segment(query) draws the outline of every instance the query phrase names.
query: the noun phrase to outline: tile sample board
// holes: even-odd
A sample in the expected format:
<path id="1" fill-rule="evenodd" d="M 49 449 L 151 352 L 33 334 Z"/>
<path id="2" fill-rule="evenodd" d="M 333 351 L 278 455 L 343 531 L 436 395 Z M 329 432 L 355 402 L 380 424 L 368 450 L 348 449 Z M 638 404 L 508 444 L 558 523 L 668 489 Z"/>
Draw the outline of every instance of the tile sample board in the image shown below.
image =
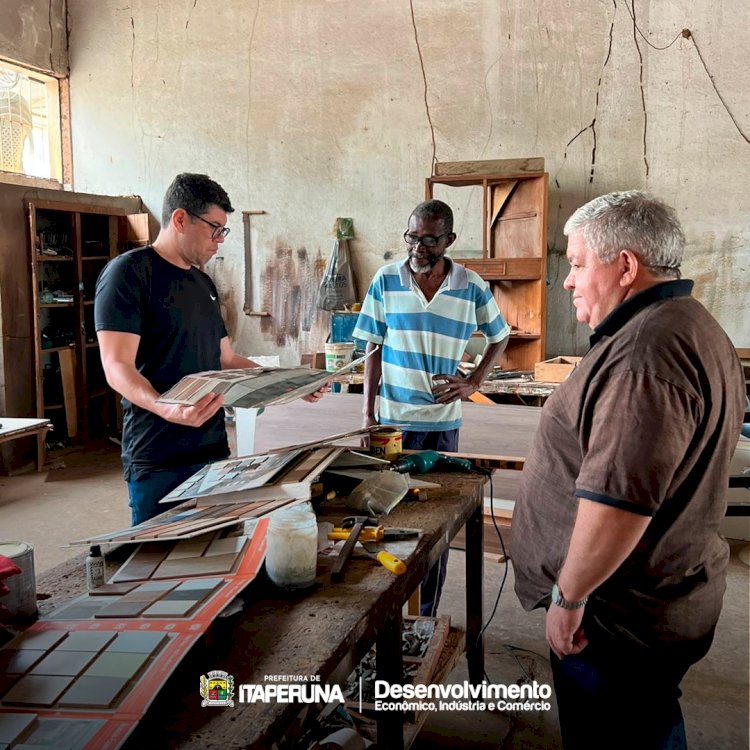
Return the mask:
<path id="1" fill-rule="evenodd" d="M 113 543 L 122 544 L 165 541 L 175 541 L 191 539 L 207 533 L 264 517 L 274 510 L 292 502 L 295 498 L 286 498 L 279 500 L 264 500 L 197 507 L 186 507 L 188 503 L 173 512 L 132 527 L 73 542 L 71 544 L 98 544 Z M 171 544 L 164 547 L 166 551 L 171 550 Z"/>
<path id="2" fill-rule="evenodd" d="M 0 747 L 39 746 L 88 750 L 115 750 L 125 741 L 183 657 L 207 629 L 213 620 L 257 575 L 265 555 L 268 518 L 260 518 L 246 537 L 210 534 L 188 542 L 145 545 L 145 561 L 138 548 L 125 567 L 132 561 L 151 576 L 147 580 L 131 582 L 121 590 L 118 583 L 104 584 L 104 593 L 86 594 L 39 621 L 0 650 Z M 163 564 L 182 565 L 186 572 L 192 560 L 216 561 L 226 568 L 231 557 L 231 572 L 224 575 L 167 579 L 154 577 Z"/>

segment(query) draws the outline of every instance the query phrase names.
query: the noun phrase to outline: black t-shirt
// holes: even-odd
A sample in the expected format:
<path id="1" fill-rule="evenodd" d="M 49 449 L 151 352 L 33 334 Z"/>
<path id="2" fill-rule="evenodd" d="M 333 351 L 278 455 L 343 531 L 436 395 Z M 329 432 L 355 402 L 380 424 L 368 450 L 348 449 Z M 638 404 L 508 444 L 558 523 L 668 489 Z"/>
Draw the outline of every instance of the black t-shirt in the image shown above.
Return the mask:
<path id="1" fill-rule="evenodd" d="M 222 320 L 216 288 L 209 276 L 196 268 L 182 269 L 165 260 L 151 246 L 130 251 L 112 260 L 106 265 L 97 281 L 95 303 L 95 328 L 101 330 L 132 333 L 141 336 L 134 365 L 159 393 L 163 393 L 185 375 L 207 370 L 220 370 L 220 342 L 227 334 Z M 172 424 L 123 398 L 122 460 L 126 479 L 136 478 L 156 468 L 169 468 L 225 458 L 229 454 L 222 410 L 200 428 Z"/>

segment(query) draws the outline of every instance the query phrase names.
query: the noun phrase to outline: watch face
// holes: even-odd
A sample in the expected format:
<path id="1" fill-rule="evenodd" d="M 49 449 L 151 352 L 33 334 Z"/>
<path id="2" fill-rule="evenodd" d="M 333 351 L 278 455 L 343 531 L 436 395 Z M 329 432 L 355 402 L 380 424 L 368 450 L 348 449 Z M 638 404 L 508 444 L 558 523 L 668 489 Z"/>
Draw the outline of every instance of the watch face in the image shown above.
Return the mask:
<path id="1" fill-rule="evenodd" d="M 563 598 L 560 593 L 560 590 L 556 581 L 553 585 L 551 592 L 551 599 L 553 603 L 558 604 L 561 600 Z"/>

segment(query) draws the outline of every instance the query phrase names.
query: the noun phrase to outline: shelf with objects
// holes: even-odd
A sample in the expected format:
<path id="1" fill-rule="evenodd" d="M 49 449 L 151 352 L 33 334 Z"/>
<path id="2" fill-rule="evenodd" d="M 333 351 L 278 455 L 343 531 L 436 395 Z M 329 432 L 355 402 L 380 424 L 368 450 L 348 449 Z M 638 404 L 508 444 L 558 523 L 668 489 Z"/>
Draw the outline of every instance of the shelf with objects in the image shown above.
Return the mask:
<path id="1" fill-rule="evenodd" d="M 476 235 L 481 237 L 481 256 L 477 250 L 475 257 L 455 257 L 456 261 L 476 272 L 487 281 L 504 318 L 511 327 L 510 340 L 500 363 L 505 370 L 530 371 L 545 357 L 545 326 L 546 304 L 548 175 L 544 170 L 544 160 L 540 158 L 436 163 L 435 175 L 426 179 L 426 199 L 439 198 L 456 208 L 456 189 L 464 193 L 468 187 L 481 190 L 481 214 L 475 226 Z"/>
<path id="2" fill-rule="evenodd" d="M 107 262 L 115 256 L 132 248 L 149 244 L 148 217 L 147 213 L 131 214 L 114 208 L 60 201 L 26 201 L 26 209 L 29 217 L 36 398 L 36 416 L 52 421 L 53 429 L 39 447 L 45 462 L 55 454 L 77 446 L 86 446 L 95 441 L 118 435 L 121 420 L 118 401 L 106 382 L 100 359 L 94 324 L 94 297 L 96 280 Z"/>

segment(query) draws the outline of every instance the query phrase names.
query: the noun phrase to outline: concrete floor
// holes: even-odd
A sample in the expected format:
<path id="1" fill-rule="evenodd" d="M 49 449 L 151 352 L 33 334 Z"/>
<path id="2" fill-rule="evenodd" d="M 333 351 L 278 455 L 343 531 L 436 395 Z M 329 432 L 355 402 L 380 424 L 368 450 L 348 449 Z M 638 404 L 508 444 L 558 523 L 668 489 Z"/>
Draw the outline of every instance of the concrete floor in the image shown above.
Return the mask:
<path id="1" fill-rule="evenodd" d="M 69 456 L 63 469 L 42 473 L 0 478 L 0 539 L 26 541 L 34 546 L 37 574 L 76 554 L 80 549 L 63 546 L 76 538 L 126 526 L 129 521 L 126 490 L 120 474 L 119 458 L 114 445 L 111 450 Z M 683 707 L 691 750 L 747 750 L 750 746 L 749 731 L 750 569 L 737 559 L 738 545 L 733 545 L 728 587 L 714 645 L 708 656 L 690 671 L 683 683 Z M 438 747 L 506 748 L 516 750 L 557 749 L 560 745 L 554 701 L 551 712 L 512 715 L 486 712 L 437 713 L 429 717 L 414 747 L 423 750 Z M 525 613 L 513 594 L 513 576 L 510 570 L 505 584 L 497 613 L 485 634 L 487 675 L 492 683 L 512 683 L 527 677 L 551 683 L 542 612 Z M 453 550 L 439 614 L 450 614 L 453 624 L 464 625 L 464 579 L 463 552 Z M 486 617 L 492 611 L 505 567 L 495 563 L 486 563 L 484 580 Z M 449 678 L 457 683 L 467 678 L 463 659 Z"/>

